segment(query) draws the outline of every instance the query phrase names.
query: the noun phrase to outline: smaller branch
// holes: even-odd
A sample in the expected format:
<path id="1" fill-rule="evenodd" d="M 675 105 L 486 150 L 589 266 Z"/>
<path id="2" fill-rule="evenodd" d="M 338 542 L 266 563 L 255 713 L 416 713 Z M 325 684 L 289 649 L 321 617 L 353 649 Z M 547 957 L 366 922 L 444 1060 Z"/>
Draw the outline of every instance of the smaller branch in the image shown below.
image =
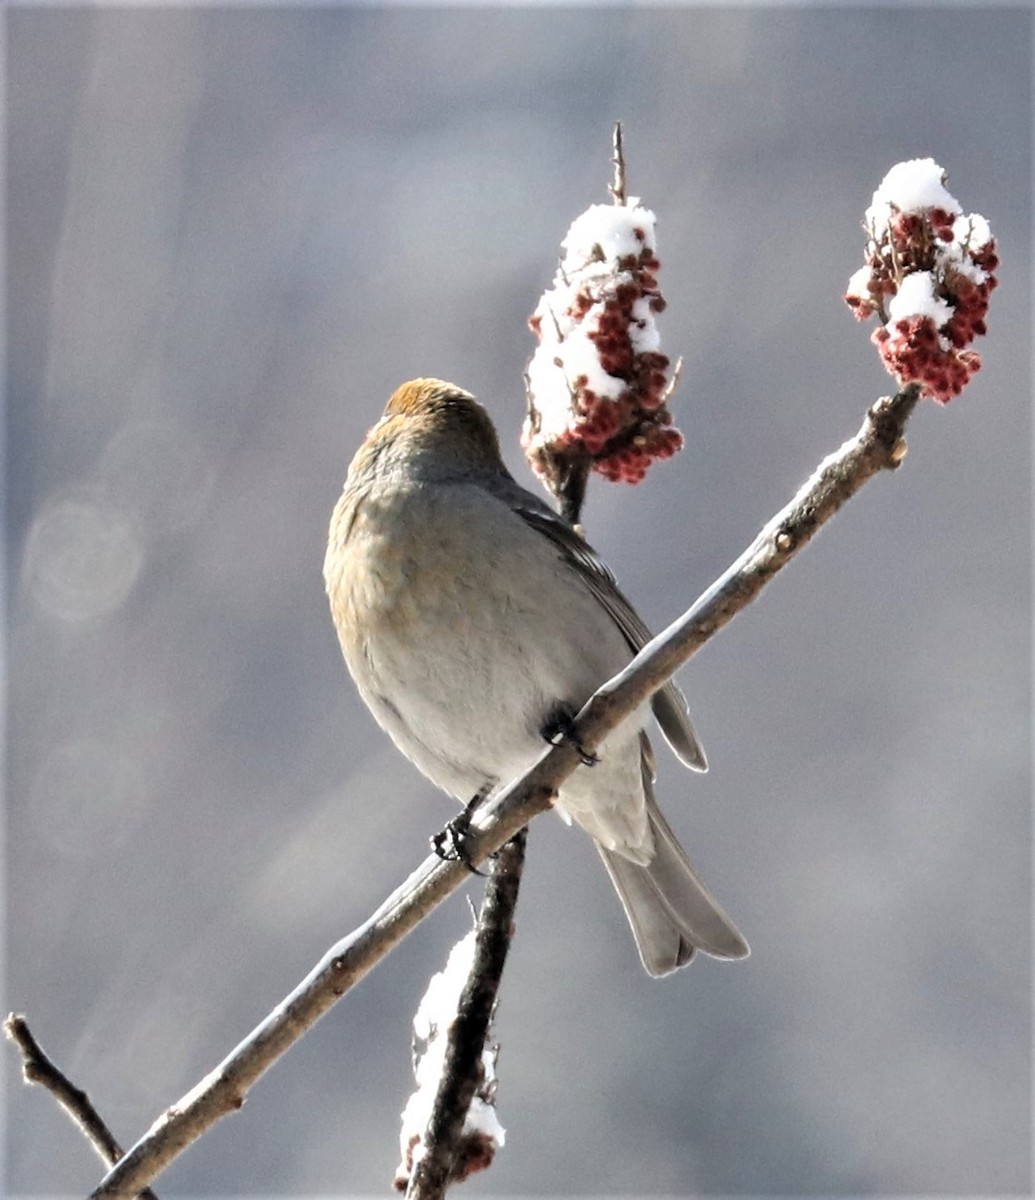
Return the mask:
<path id="1" fill-rule="evenodd" d="M 556 497 L 560 513 L 564 520 L 581 534 L 581 514 L 584 503 L 591 466 L 591 461 L 585 454 L 570 457 L 565 460 L 560 475 L 551 488 Z"/>
<path id="2" fill-rule="evenodd" d="M 671 376 L 662 394 L 662 403 L 667 405 L 674 394 L 680 382 L 683 366 L 683 359 L 681 355 L 677 359 L 674 365 Z"/>
<path id="3" fill-rule="evenodd" d="M 613 145 L 612 164 L 614 169 L 613 180 L 609 187 L 614 204 L 620 206 L 625 206 L 627 202 L 626 187 L 626 165 L 624 160 L 622 127 L 621 122 L 615 122 L 613 134 Z"/>
<path id="4" fill-rule="evenodd" d="M 22 1074 L 25 1082 L 39 1084 L 51 1093 L 78 1126 L 104 1163 L 111 1168 L 122 1158 L 124 1152 L 85 1092 L 74 1085 L 44 1052 L 35 1038 L 22 1015 L 11 1013 L 4 1022 L 4 1030 L 9 1040 L 17 1046 L 22 1056 Z M 146 1200 L 157 1200 L 155 1194 L 148 1188 L 138 1194 Z"/>
<path id="5" fill-rule="evenodd" d="M 497 853 L 479 916 L 474 958 L 449 1035 L 443 1073 L 424 1140 L 425 1149 L 414 1170 L 406 1195 L 408 1200 L 440 1200 L 451 1182 L 466 1179 L 472 1171 L 488 1165 L 481 1150 L 485 1138 L 463 1132 L 473 1096 L 483 1077 L 482 1056 L 513 931 L 513 920 L 519 890 L 527 837 L 527 826 Z"/>

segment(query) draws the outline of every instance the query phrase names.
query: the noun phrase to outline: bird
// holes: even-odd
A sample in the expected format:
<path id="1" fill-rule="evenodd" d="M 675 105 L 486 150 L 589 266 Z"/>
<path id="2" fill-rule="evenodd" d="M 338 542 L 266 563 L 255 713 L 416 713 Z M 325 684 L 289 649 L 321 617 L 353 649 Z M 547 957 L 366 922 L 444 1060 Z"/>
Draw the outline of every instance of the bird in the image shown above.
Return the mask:
<path id="1" fill-rule="evenodd" d="M 330 609 L 346 665 L 364 703 L 401 752 L 435 785 L 465 805 L 514 780 L 537 760 L 551 731 L 564 728 L 597 688 L 625 667 L 652 635 L 597 554 L 574 527 L 514 479 L 502 460 L 498 435 L 489 414 L 470 392 L 440 379 L 418 378 L 399 386 L 351 461 L 341 496 L 332 512 L 323 571 Z M 655 769 L 645 706 L 603 741 L 592 761 L 579 765 L 557 791 L 555 809 L 590 835 L 618 894 L 645 969 L 654 978 L 688 964 L 698 950 L 722 960 L 747 956 L 748 944 L 699 878 L 654 799 Z M 651 700 L 652 715 L 677 758 L 696 772 L 708 769 L 680 690 L 670 681 Z"/>

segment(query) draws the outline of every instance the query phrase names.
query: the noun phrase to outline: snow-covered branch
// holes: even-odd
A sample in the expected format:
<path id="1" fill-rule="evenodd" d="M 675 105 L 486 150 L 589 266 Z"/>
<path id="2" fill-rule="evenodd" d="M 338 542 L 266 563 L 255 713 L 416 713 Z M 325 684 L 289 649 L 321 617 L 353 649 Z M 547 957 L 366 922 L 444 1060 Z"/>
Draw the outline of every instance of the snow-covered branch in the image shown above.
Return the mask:
<path id="1" fill-rule="evenodd" d="M 438 1200 L 451 1182 L 458 1182 L 491 1165 L 497 1149 L 504 1144 L 504 1131 L 496 1112 L 496 1048 L 487 1043 L 510 940 L 528 833 L 524 828 L 495 855 L 476 929 L 453 948 L 446 970 L 434 976 L 414 1019 L 415 1047 L 414 1071 L 418 1085 L 402 1113 L 401 1158 L 394 1185 L 415 1200 Z"/>

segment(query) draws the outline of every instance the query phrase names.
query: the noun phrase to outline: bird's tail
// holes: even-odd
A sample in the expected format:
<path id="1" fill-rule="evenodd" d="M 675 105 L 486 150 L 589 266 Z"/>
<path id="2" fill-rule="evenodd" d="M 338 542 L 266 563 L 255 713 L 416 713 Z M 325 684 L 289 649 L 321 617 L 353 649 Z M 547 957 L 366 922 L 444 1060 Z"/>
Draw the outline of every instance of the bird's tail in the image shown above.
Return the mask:
<path id="1" fill-rule="evenodd" d="M 651 976 L 663 976 L 688 963 L 697 949 L 717 958 L 734 959 L 748 956 L 749 948 L 745 940 L 699 879 L 674 834 L 658 808 L 648 783 L 646 790 L 647 809 L 655 846 L 654 858 L 647 864 L 641 865 L 595 843 L 621 900 L 645 968 Z"/>

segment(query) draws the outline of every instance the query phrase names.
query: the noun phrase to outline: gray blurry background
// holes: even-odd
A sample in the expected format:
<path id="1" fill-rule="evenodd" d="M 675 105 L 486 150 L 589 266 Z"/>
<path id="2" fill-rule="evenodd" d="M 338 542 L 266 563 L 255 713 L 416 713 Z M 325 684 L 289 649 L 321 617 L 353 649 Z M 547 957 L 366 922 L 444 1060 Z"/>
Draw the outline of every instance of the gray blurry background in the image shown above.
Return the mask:
<path id="1" fill-rule="evenodd" d="M 352 452 L 397 383 L 420 373 L 455 379 L 485 399 L 520 478 L 521 373 L 534 345 L 525 327 L 571 219 L 606 194 L 611 121 L 625 120 L 631 188 L 659 213 L 664 348 L 686 360 L 677 407 L 688 448 L 636 489 L 593 485 L 585 517 L 590 535 L 652 625 L 667 623 L 719 573 L 823 456 L 852 434 L 888 379 L 840 296 L 862 253 L 861 214 L 885 171 L 902 157 L 937 157 L 964 207 L 990 217 L 1004 258 L 981 374 L 960 401 L 916 412 L 904 469 L 870 484 L 808 552 L 681 674 L 713 771 L 696 779 L 663 758 L 660 796 L 702 872 L 753 944 L 746 964 L 703 961 L 665 982 L 648 980 L 590 843 L 550 817 L 537 822 L 499 1019 L 505 1152 L 465 1193 L 1027 1194 L 1030 1181 L 1030 239 L 1031 13 L 998 9 L 37 10 L 6 13 L 8 225 L 7 511 L 9 668 L 6 994 L 128 1142 L 232 1048 L 337 937 L 361 921 L 421 858 L 452 808 L 399 757 L 358 702 L 340 659 L 319 576 L 327 520 Z M 221 1124 L 158 1181 L 161 1194 L 385 1193 L 397 1156 L 397 1115 L 409 1090 L 409 1022 L 425 983 L 469 920 L 459 897 L 428 922 L 256 1087 L 241 1114 Z M 45 1094 L 19 1088 L 9 1053 L 7 1193 L 84 1192 L 99 1175 L 93 1156 Z"/>

